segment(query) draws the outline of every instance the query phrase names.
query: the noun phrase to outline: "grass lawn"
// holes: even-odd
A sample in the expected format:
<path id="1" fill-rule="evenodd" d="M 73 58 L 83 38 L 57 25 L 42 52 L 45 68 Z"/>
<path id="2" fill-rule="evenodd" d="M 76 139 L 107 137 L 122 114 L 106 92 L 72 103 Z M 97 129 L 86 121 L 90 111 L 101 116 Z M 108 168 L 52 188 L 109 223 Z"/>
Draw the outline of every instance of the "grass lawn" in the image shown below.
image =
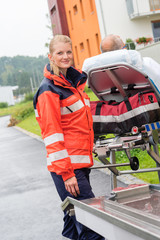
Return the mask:
<path id="1" fill-rule="evenodd" d="M 10 106 L 7 108 L 0 108 L 0 116 L 11 115 L 13 115 L 18 112 L 22 110 L 23 109 L 25 109 L 29 107 L 32 107 L 33 105 L 31 101 L 27 102 L 25 102 L 17 104 L 14 106 Z"/>
<path id="2" fill-rule="evenodd" d="M 132 151 L 131 149 L 131 154 L 132 158 L 134 156 L 138 158 L 139 162 L 139 169 L 154 168 L 156 167 L 156 163 L 155 162 L 148 154 L 146 150 L 144 151 L 143 151 L 140 149 L 133 149 Z M 136 177 L 143 180 L 144 181 L 153 184 L 158 184 L 159 182 L 158 173 L 156 172 L 147 172 L 145 173 L 138 173 L 132 174 Z M 116 153 L 116 162 L 119 163 L 123 162 L 124 163 L 129 162 L 129 161 L 124 151 L 121 151 Z M 120 167 L 116 169 L 119 169 L 120 171 L 125 170 L 131 170 L 129 166 L 125 166 L 127 167 Z"/>
<path id="3" fill-rule="evenodd" d="M 41 136 L 41 131 L 39 126 L 38 123 L 35 118 L 35 114 L 33 112 L 31 115 L 24 120 L 17 124 L 17 126 L 18 126 L 24 129 L 37 135 Z"/>

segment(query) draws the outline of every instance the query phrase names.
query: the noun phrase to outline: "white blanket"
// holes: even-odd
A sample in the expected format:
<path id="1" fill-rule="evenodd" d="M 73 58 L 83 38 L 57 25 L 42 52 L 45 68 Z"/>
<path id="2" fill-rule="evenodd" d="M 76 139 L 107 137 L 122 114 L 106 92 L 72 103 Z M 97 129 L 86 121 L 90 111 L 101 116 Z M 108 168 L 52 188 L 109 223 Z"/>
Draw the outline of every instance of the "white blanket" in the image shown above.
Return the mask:
<path id="1" fill-rule="evenodd" d="M 82 70 L 87 73 L 92 69 L 99 67 L 101 67 L 112 64 L 116 63 L 125 62 L 137 68 L 143 72 L 146 73 L 157 89 L 160 94 L 160 64 L 159 64 L 151 58 L 147 57 L 142 58 L 139 52 L 135 50 L 116 50 L 118 51 L 114 51 L 103 53 L 99 55 L 89 58 L 85 60 L 83 65 Z"/>

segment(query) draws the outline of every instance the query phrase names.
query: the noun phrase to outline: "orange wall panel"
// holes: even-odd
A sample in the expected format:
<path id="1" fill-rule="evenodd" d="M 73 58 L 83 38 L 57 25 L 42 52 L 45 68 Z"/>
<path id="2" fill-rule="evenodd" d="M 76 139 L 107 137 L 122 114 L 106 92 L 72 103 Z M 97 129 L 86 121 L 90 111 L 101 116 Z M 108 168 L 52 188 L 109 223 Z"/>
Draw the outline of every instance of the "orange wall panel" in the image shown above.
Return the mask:
<path id="1" fill-rule="evenodd" d="M 64 2 L 66 13 L 69 30 L 70 36 L 72 40 L 74 57 L 75 67 L 80 68 L 82 68 L 83 63 L 86 58 L 96 55 L 100 53 L 100 49 L 99 47 L 101 39 L 98 21 L 96 9 L 95 2 L 94 0 L 71 0 L 73 1 L 64 0 Z"/>

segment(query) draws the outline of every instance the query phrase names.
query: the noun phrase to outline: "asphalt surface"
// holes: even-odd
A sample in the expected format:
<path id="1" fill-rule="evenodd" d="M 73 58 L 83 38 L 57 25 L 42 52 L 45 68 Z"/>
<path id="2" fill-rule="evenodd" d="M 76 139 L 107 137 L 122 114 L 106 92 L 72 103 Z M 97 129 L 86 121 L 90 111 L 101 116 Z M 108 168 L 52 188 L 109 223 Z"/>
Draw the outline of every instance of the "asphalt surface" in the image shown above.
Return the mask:
<path id="1" fill-rule="evenodd" d="M 63 213 L 61 209 L 61 202 L 55 188 L 50 175 L 46 167 L 46 151 L 43 142 L 13 127 L 7 127 L 9 120 L 9 116 L 0 117 L 0 240 L 59 240 L 64 239 L 61 235 L 63 224 L 62 217 L 63 219 Z M 109 194 L 110 190 L 110 177 L 104 171 L 96 170 L 91 170 L 91 185 L 96 196 L 101 196 Z M 118 182 L 118 186 L 125 186 L 123 182 Z"/>

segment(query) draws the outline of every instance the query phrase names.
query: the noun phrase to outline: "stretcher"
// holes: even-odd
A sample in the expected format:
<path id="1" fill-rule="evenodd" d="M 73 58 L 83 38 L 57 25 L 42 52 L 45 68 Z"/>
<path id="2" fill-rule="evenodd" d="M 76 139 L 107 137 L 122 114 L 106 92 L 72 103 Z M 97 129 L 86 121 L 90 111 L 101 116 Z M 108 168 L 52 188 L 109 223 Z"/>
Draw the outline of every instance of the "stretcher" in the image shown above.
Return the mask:
<path id="1" fill-rule="evenodd" d="M 158 148 L 160 127 L 160 121 L 147 123 L 146 119 L 143 125 L 136 126 L 132 121 L 130 127 L 131 131 L 120 135 L 114 131 L 114 137 L 110 138 L 105 138 L 103 132 L 96 132 L 95 137 L 96 140 L 95 143 L 94 151 L 103 164 L 102 168 L 107 167 L 111 170 L 112 174 L 111 175 L 112 180 L 111 183 L 111 190 L 117 186 L 116 177 L 123 174 L 127 174 L 143 172 L 160 171 L 160 160 Z M 154 110 L 155 111 L 150 110 L 147 114 L 153 115 L 156 110 L 156 120 L 160 120 L 159 104 L 160 100 L 160 94 L 158 88 L 145 73 L 132 66 L 127 63 L 123 62 L 124 63 L 117 63 L 104 66 L 96 68 L 90 70 L 88 74 L 88 82 L 89 86 L 98 98 L 102 101 L 108 101 L 113 100 L 117 102 L 123 101 L 125 97 L 129 95 L 131 96 L 135 95 L 140 92 L 148 92 L 153 91 L 157 99 L 157 103 L 158 109 Z M 137 157 L 131 157 L 130 151 L 135 148 L 138 148 L 142 150 L 147 150 L 147 152 L 152 158 L 156 163 L 157 167 L 148 169 L 139 169 L 139 161 Z M 127 165 L 128 164 L 116 164 L 116 158 L 115 151 L 125 151 L 125 152 L 129 160 L 128 166 L 129 164 L 132 170 L 126 171 L 118 171 L 116 167 Z M 104 118 L 99 117 L 98 124 L 104 123 Z M 136 118 L 139 119 L 139 116 L 144 113 L 140 109 Z M 97 116 L 93 116 L 93 121 L 97 121 Z M 107 160 L 106 157 L 110 157 L 110 161 Z M 109 131 L 112 132 L 110 127 Z"/>
<path id="2" fill-rule="evenodd" d="M 157 80 L 151 79 L 143 70 L 143 64 L 140 63 L 141 60 L 138 54 L 138 61 L 133 60 L 129 62 L 123 61 L 126 53 L 128 59 L 129 52 L 120 51 L 116 54 L 116 50 L 113 54 L 116 59 L 118 53 L 119 58 L 117 62 L 111 59 L 111 53 L 109 53 L 107 61 L 104 54 L 102 54 L 103 61 L 98 57 L 93 58 L 93 68 L 89 61 L 87 68 L 88 76 L 88 84 L 99 100 L 104 102 L 112 100 L 119 102 L 123 101 L 126 96 L 133 96 L 140 92 L 150 91 L 154 92 L 158 104 L 157 121 L 153 122 L 145 122 L 139 126 L 132 124 L 129 132 L 125 131 L 120 134 L 114 131 L 114 135 L 108 138 L 104 127 L 102 131 L 96 131 L 94 151 L 102 164 L 97 167 L 94 166 L 90 169 L 107 168 L 111 171 L 111 190 L 110 194 L 106 193 L 100 197 L 81 201 L 68 197 L 62 204 L 62 209 L 71 215 L 75 214 L 78 221 L 84 225 L 90 228 L 104 237 L 109 240 L 122 240 L 126 239 L 135 240 L 160 240 L 160 185 L 149 185 L 147 184 L 131 186 L 125 189 L 117 190 L 117 176 L 135 173 L 157 171 L 160 177 L 160 159 L 158 147 L 160 132 L 160 116 L 159 112 L 160 94 L 160 85 Z M 137 148 L 141 149 L 142 151 L 146 150 L 149 155 L 156 163 L 156 168 L 139 169 L 139 161 L 137 157 L 131 155 L 131 150 Z M 124 151 L 128 158 L 128 163 L 116 164 L 116 151 Z M 130 166 L 131 170 L 120 171 L 116 168 L 120 166 Z M 93 116 L 93 122 L 98 121 L 99 127 L 105 118 L 98 118 Z M 131 52 L 131 55 L 136 56 L 137 53 Z M 136 65 L 142 66 L 138 69 Z"/>

